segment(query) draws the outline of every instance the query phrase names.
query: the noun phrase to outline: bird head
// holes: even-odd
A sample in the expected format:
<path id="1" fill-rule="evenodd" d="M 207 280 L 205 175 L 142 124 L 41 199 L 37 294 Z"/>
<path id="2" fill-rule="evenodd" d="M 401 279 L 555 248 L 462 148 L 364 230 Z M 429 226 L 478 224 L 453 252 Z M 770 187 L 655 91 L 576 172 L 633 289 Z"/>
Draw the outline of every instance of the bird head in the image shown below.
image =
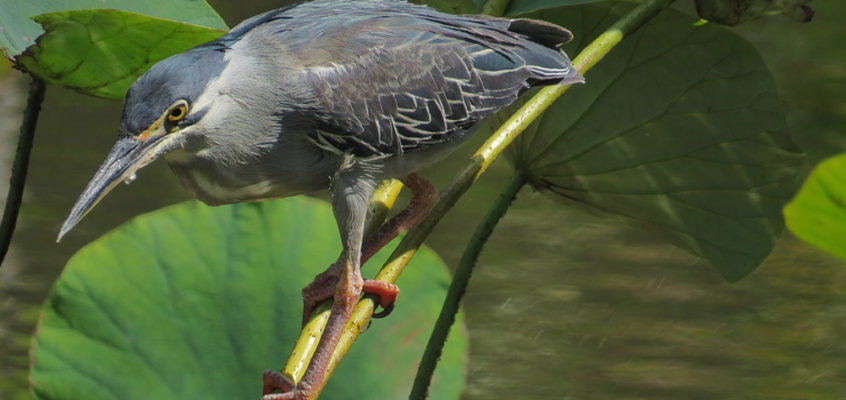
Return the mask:
<path id="1" fill-rule="evenodd" d="M 126 96 L 118 139 L 105 160 L 76 202 L 61 229 L 57 241 L 73 228 L 86 214 L 120 182 L 133 180 L 137 171 L 162 155 L 181 146 L 188 135 L 202 131 L 198 124 L 208 112 L 208 106 L 197 106 L 202 103 L 208 104 L 203 95 L 211 82 L 220 75 L 226 64 L 223 49 L 213 43 L 204 45 L 166 59 L 156 64 L 133 84 Z"/>

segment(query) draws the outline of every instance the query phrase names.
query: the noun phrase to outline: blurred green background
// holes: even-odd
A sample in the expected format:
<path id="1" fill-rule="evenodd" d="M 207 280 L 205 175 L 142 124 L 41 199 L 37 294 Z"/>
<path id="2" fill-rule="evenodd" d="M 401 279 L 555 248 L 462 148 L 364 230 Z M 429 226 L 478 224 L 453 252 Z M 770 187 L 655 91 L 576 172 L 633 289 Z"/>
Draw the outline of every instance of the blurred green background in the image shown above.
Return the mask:
<path id="1" fill-rule="evenodd" d="M 785 233 L 771 256 L 756 272 L 738 283 L 728 284 L 712 268 L 659 238 L 615 220 L 581 213 L 525 188 L 487 245 L 464 301 L 472 344 L 464 399 L 846 399 L 846 290 L 846 265 Z M 0 399 L 28 399 L 27 374 L 29 338 L 42 300 L 69 257 L 80 247 L 133 216 L 189 198 L 162 161 L 145 169 L 134 184 L 118 188 L 59 245 L 54 239 L 68 210 L 113 143 L 122 104 L 49 87 L 38 129 L 21 217 L 9 256 L 0 271 Z M 820 0 L 811 3 L 817 14 L 812 24 L 797 24 L 783 17 L 771 17 L 734 29 L 757 46 L 776 77 L 794 140 L 808 153 L 812 163 L 846 149 L 846 56 L 839 45 L 846 32 L 846 3 Z M 509 165 L 500 160 L 444 220 L 427 243 L 454 267 L 469 235 L 510 175 Z M 9 69 L 6 62 L 0 62 L 0 178 L 6 181 L 26 93 L 27 77 Z M 231 26 L 245 18 L 287 2 L 259 0 L 229 1 L 209 0 Z M 425 172 L 439 186 L 444 185 L 483 138 L 479 136 L 442 164 Z M 681 0 L 677 7 L 689 12 L 693 7 Z"/>

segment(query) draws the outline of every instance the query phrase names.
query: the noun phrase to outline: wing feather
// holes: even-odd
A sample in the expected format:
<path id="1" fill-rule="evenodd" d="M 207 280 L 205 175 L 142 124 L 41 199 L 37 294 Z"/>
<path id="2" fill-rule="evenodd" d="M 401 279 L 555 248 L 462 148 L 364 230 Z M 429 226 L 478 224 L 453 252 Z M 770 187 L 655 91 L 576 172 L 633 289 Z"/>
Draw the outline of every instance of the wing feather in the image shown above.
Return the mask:
<path id="1" fill-rule="evenodd" d="M 348 152 L 360 157 L 385 157 L 419 149 L 439 142 L 456 132 L 468 129 L 474 124 L 514 101 L 529 85 L 582 81 L 581 76 L 572 69 L 569 58 L 556 46 L 555 39 L 567 39 L 570 32 L 551 24 L 533 21 L 449 15 L 404 2 L 367 0 L 351 1 L 328 0 L 306 3 L 276 14 L 264 23 L 280 25 L 271 29 L 303 65 L 301 80 L 314 96 L 316 105 L 310 115 L 314 127 L 311 140 L 320 147 L 335 152 Z"/>

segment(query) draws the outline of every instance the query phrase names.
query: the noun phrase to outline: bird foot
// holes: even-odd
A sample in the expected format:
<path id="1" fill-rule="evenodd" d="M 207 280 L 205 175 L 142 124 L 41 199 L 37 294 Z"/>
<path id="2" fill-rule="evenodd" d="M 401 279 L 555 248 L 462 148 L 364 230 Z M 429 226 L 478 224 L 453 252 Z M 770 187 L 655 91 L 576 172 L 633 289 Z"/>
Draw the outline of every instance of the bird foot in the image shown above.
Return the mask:
<path id="1" fill-rule="evenodd" d="M 410 174 L 404 179 L 404 183 L 412 190 L 413 195 L 407 207 L 382 226 L 366 240 L 361 250 L 361 263 L 365 262 L 383 247 L 400 234 L 419 222 L 431 211 L 437 196 L 435 188 L 429 181 L 416 174 Z M 303 321 L 303 327 L 307 323 L 314 309 L 318 303 L 333 296 L 340 278 L 345 275 L 345 259 L 342 257 L 323 272 L 315 277 L 314 281 L 304 288 L 302 292 L 304 302 Z M 363 293 L 378 295 L 380 299 L 379 303 L 384 310 L 374 314 L 374 318 L 381 318 L 390 314 L 399 291 L 397 286 L 389 283 L 373 280 L 364 280 Z"/>
<path id="2" fill-rule="evenodd" d="M 312 391 L 305 384 L 298 386 L 294 385 L 290 378 L 283 374 L 275 371 L 264 371 L 263 378 L 263 393 L 262 400 L 311 400 Z M 273 393 L 278 390 L 282 393 Z"/>
<path id="3" fill-rule="evenodd" d="M 332 265 L 323 273 L 317 276 L 313 282 L 304 288 L 302 292 L 303 300 L 303 326 L 307 323 L 310 318 L 313 311 L 317 304 L 326 299 L 332 298 L 335 294 L 340 275 L 344 271 L 341 269 L 343 260 Z M 374 314 L 374 318 L 381 318 L 389 315 L 392 310 L 397 297 L 399 293 L 399 289 L 396 285 L 386 282 L 368 279 L 363 281 L 362 292 L 375 295 L 379 297 L 379 304 L 384 310 Z"/>

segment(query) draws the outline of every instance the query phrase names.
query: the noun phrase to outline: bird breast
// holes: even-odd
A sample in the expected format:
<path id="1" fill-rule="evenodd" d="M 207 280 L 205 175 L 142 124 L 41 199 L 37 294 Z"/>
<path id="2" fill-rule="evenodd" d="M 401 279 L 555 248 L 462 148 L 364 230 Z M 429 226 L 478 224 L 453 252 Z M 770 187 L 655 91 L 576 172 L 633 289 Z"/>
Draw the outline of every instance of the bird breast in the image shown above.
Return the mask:
<path id="1" fill-rule="evenodd" d="M 277 146 L 263 148 L 247 160 L 234 161 L 217 156 L 215 150 L 218 146 L 212 146 L 200 150 L 190 147 L 176 149 L 164 155 L 167 162 L 182 184 L 192 195 L 207 204 L 216 205 L 250 201 L 257 201 L 319 191 L 328 188 L 332 177 L 338 169 L 340 160 L 325 154 L 310 144 L 296 145 L 292 143 L 281 142 Z"/>
<path id="2" fill-rule="evenodd" d="M 217 205 L 249 201 L 255 201 L 275 197 L 273 193 L 280 192 L 272 180 L 260 177 L 250 176 L 236 177 L 230 171 L 226 171 L 210 164 L 197 157 L 187 157 L 178 151 L 169 153 L 165 156 L 171 169 L 178 178 L 183 186 L 196 198 L 209 205 Z"/>

